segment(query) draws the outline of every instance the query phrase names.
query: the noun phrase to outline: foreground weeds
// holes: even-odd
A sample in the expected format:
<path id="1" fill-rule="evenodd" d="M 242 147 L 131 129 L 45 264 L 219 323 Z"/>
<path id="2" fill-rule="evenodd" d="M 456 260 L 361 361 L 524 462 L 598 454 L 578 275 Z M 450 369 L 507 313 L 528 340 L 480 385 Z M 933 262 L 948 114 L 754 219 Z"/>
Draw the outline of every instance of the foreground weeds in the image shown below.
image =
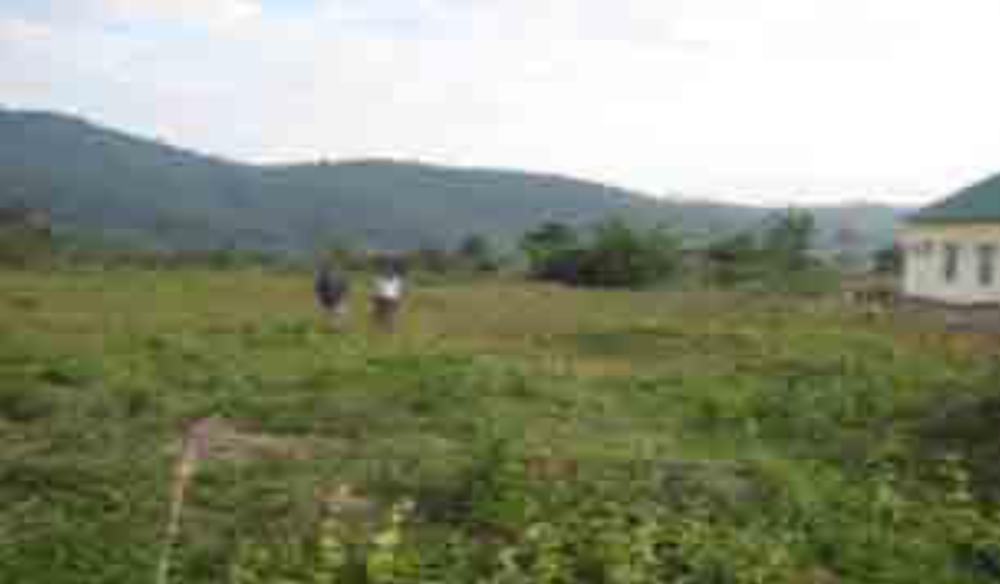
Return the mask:
<path id="1" fill-rule="evenodd" d="M 99 273 L 3 274 L 0 309 L 0 583 L 153 582 L 160 565 L 171 583 L 443 582 L 672 582 L 685 583 L 994 582 L 1000 580 L 1000 527 L 994 509 L 994 416 L 1000 378 L 990 349 L 917 331 L 907 319 L 871 321 L 831 303 L 765 295 L 583 292 L 509 282 L 474 282 L 417 289 L 398 334 L 369 331 L 360 293 L 346 331 L 331 333 L 312 309 L 309 278 L 257 272 L 119 270 Z"/>

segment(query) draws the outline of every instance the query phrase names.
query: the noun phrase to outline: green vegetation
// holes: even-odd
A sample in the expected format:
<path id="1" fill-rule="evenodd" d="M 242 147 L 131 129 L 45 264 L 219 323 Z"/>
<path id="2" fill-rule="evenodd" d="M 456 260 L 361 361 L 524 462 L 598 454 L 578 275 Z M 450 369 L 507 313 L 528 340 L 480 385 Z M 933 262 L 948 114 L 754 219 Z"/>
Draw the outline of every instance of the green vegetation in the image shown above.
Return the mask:
<path id="1" fill-rule="evenodd" d="M 495 272 L 500 268 L 502 262 L 495 247 L 488 238 L 480 235 L 469 235 L 462 240 L 455 253 L 460 264 L 473 271 L 480 272 Z"/>
<path id="2" fill-rule="evenodd" d="M 22 267 L 37 266 L 51 261 L 56 253 L 56 249 L 51 234 L 21 226 L 0 226 L 0 265 L 11 267 Z"/>
<path id="3" fill-rule="evenodd" d="M 639 288 L 662 282 L 666 278 L 676 272 L 679 264 L 679 239 L 671 235 L 663 227 L 644 232 L 629 227 L 624 221 L 613 219 L 596 225 L 590 237 L 580 238 L 571 227 L 553 222 L 546 223 L 524 236 L 521 246 L 528 258 L 530 275 L 537 279 L 587 287 Z"/>
<path id="4" fill-rule="evenodd" d="M 874 271 L 881 274 L 896 275 L 900 275 L 903 273 L 904 259 L 904 253 L 900 246 L 896 245 L 892 245 L 878 250 L 873 254 Z"/>
<path id="5" fill-rule="evenodd" d="M 764 230 L 761 236 L 761 251 L 768 260 L 789 271 L 801 270 L 808 266 L 810 261 L 809 254 L 815 247 L 816 229 L 815 219 L 810 213 L 799 210 L 791 209 L 783 213 L 773 216 L 773 223 Z"/>
<path id="6" fill-rule="evenodd" d="M 727 289 L 750 289 L 812 295 L 821 295 L 836 290 L 844 273 L 833 263 L 821 260 L 814 255 L 817 247 L 817 232 L 815 219 L 810 213 L 798 210 L 790 210 L 768 217 L 767 224 L 756 232 L 744 232 L 713 242 L 703 251 L 709 283 Z"/>
<path id="7" fill-rule="evenodd" d="M 324 250 L 343 240 L 374 250 L 452 249 L 470 233 L 486 235 L 501 250 L 513 249 L 521 235 L 543 218 L 582 228 L 616 215 L 643 229 L 664 222 L 702 239 L 750 228 L 769 213 L 765 209 L 701 202 L 658 199 L 601 184 L 548 175 L 479 169 L 459 169 L 391 161 L 261 166 L 242 164 L 194 153 L 96 126 L 66 115 L 0 110 L 0 206 L 22 201 L 50 212 L 58 232 L 76 234 L 100 234 L 114 244 L 158 250 L 256 250 L 280 255 Z M 854 225 L 870 248 L 889 243 L 901 210 L 874 206 L 815 209 L 823 246 L 832 244 L 832 235 L 844 224 Z"/>
<path id="8" fill-rule="evenodd" d="M 58 246 L 46 220 L 23 205 L 12 206 L 0 206 L 0 265 L 9 267 L 24 268 L 50 263 L 55 255 Z"/>
<path id="9" fill-rule="evenodd" d="M 449 582 L 904 583 L 988 583 L 1000 579 L 1000 527 L 992 497 L 998 369 L 993 347 L 970 337 L 945 336 L 910 316 L 872 322 L 831 300 L 736 292 L 645 292 L 574 289 L 501 280 L 438 284 L 414 289 L 398 333 L 380 334 L 365 321 L 364 290 L 357 290 L 346 332 L 330 332 L 312 304 L 310 275 L 254 268 L 225 270 L 76 267 L 48 273 L 4 270 L 0 279 L 0 581 L 44 584 L 150 582 L 161 560 L 180 459 L 195 471 L 185 493 L 169 576 L 177 583 Z"/>

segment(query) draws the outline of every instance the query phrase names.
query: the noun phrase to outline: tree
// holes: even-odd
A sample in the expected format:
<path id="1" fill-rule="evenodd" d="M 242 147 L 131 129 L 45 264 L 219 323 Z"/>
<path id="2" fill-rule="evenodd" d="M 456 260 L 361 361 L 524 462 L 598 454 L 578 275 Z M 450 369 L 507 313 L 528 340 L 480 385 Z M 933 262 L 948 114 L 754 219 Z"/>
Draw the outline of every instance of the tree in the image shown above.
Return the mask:
<path id="1" fill-rule="evenodd" d="M 762 250 L 773 260 L 780 263 L 783 267 L 794 270 L 805 268 L 809 263 L 809 252 L 812 248 L 816 232 L 816 225 L 814 217 L 809 212 L 790 209 L 773 217 L 773 222 L 765 231 L 762 238 Z"/>
<path id="2" fill-rule="evenodd" d="M 422 271 L 434 274 L 445 274 L 453 270 L 455 263 L 450 253 L 446 250 L 434 245 L 426 245 L 415 251 L 409 254 L 406 263 L 413 268 Z"/>
<path id="3" fill-rule="evenodd" d="M 0 207 L 0 265 L 16 267 L 28 267 L 41 264 L 53 259 L 56 251 L 54 235 L 46 214 L 32 209 L 21 203 Z"/>
<path id="4" fill-rule="evenodd" d="M 363 270 L 370 267 L 370 260 L 366 251 L 355 246 L 348 239 L 335 238 L 329 242 L 321 253 L 319 258 L 322 263 L 329 263 L 341 270 Z"/>
<path id="5" fill-rule="evenodd" d="M 754 236 L 750 233 L 739 233 L 714 242 L 708 246 L 706 253 L 707 257 L 714 262 L 723 264 L 744 263 L 756 260 L 760 254 L 760 249 Z"/>
<path id="6" fill-rule="evenodd" d="M 544 223 L 537 228 L 526 233 L 523 237 L 521 244 L 522 249 L 530 256 L 539 253 L 545 253 L 553 250 L 570 248 L 576 246 L 579 240 L 578 234 L 571 226 L 555 221 L 550 221 Z"/>
<path id="7" fill-rule="evenodd" d="M 904 262 L 904 253 L 900 246 L 896 245 L 890 245 L 876 251 L 873 255 L 874 271 L 879 274 L 898 275 L 902 273 Z"/>
<path id="8" fill-rule="evenodd" d="M 722 285 L 732 285 L 747 281 L 760 279 L 765 267 L 764 254 L 754 234 L 749 232 L 744 232 L 724 238 L 710 244 L 704 253 L 709 261 L 709 273 L 715 282 Z"/>
<path id="9" fill-rule="evenodd" d="M 565 224 L 553 221 L 549 221 L 524 234 L 520 246 L 527 257 L 532 276 L 541 279 L 562 279 L 552 277 L 551 270 L 556 262 L 568 259 L 568 255 L 573 253 L 579 247 L 579 237 L 573 228 Z"/>
<path id="10" fill-rule="evenodd" d="M 496 271 L 499 267 L 499 261 L 491 243 L 486 237 L 476 234 L 465 237 L 459 245 L 456 253 L 461 263 L 462 263 L 476 271 L 485 272 Z"/>
<path id="11" fill-rule="evenodd" d="M 646 232 L 636 231 L 620 220 L 614 219 L 596 226 L 594 242 L 587 255 L 584 276 L 587 284 L 599 286 L 624 287 L 640 287 L 648 285 L 670 274 L 677 266 L 679 257 L 677 241 L 662 228 Z"/>
<path id="12" fill-rule="evenodd" d="M 661 228 L 643 232 L 634 230 L 621 220 L 613 219 L 597 225 L 587 245 L 580 244 L 575 236 L 571 238 L 563 231 L 544 226 L 532 233 L 540 236 L 522 245 L 529 253 L 532 276 L 539 279 L 555 281 L 573 285 L 603 287 L 644 287 L 671 274 L 679 264 L 679 247 L 676 237 Z"/>

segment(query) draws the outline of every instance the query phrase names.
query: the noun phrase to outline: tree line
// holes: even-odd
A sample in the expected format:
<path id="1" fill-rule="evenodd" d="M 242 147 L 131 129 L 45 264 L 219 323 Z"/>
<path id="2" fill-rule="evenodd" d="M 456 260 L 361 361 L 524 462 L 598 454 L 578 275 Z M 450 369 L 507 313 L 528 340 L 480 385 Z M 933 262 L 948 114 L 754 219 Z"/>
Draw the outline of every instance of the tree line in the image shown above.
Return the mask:
<path id="1" fill-rule="evenodd" d="M 833 274 L 833 260 L 820 257 L 816 250 L 817 226 L 814 217 L 806 211 L 791 209 L 774 214 L 755 228 L 696 245 L 678 231 L 664 224 L 645 229 L 615 217 L 585 228 L 558 221 L 546 221 L 522 235 L 517 249 L 502 248 L 482 234 L 471 233 L 452 248 L 428 245 L 409 251 L 391 253 L 412 271 L 444 275 L 508 272 L 525 274 L 531 279 L 584 287 L 643 288 L 671 282 L 696 279 L 704 283 L 721 286 L 795 286 L 805 282 L 821 282 Z M 316 258 L 278 258 L 234 247 L 198 251 L 164 252 L 127 250 L 56 235 L 44 216 L 23 205 L 0 208 L 0 266 L 21 267 L 50 264 L 57 258 L 90 259 L 107 264 L 140 264 L 163 269 L 195 264 L 215 268 L 230 268 L 251 265 L 310 265 L 318 261 L 331 262 L 346 270 L 367 270 L 387 252 L 373 252 L 341 243 L 327 246 Z M 875 252 L 868 263 L 873 271 L 898 274 L 903 260 L 898 248 L 889 247 Z"/>

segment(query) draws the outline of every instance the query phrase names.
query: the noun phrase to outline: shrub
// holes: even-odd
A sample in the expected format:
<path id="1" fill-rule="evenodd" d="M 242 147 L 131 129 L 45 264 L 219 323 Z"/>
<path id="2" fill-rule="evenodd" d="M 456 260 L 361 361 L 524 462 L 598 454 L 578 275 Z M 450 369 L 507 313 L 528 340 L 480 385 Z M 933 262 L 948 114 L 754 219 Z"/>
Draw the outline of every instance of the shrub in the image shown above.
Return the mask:
<path id="1" fill-rule="evenodd" d="M 840 278 L 835 268 L 817 259 L 811 252 L 816 231 L 814 218 L 807 212 L 790 210 L 769 216 L 761 229 L 755 232 L 744 232 L 713 242 L 704 251 L 704 257 L 708 264 L 708 273 L 715 284 L 725 287 L 753 286 L 764 291 L 811 295 L 822 294 L 836 289 Z"/>
<path id="2" fill-rule="evenodd" d="M 897 245 L 890 245 L 874 252 L 873 257 L 874 271 L 879 274 L 898 275 L 902 273 L 904 260 L 904 254 L 902 249 Z"/>
<path id="3" fill-rule="evenodd" d="M 11 226 L 5 227 L 0 225 L 0 266 L 20 268 L 36 267 L 41 265 L 50 263 L 55 257 L 56 251 L 53 239 L 49 232 L 32 229 L 25 227 Z"/>
<path id="4" fill-rule="evenodd" d="M 809 253 L 812 249 L 816 232 L 815 218 L 808 212 L 790 209 L 785 212 L 773 215 L 770 219 L 770 225 L 766 228 L 761 237 L 761 250 L 767 257 L 768 261 L 775 263 L 789 270 L 803 269 L 811 265 Z"/>
<path id="5" fill-rule="evenodd" d="M 469 235 L 459 245 L 455 253 L 463 268 L 478 272 L 493 272 L 499 269 L 500 261 L 492 243 L 486 237 L 479 235 Z"/>
<path id="6" fill-rule="evenodd" d="M 678 240 L 661 227 L 645 232 L 636 230 L 619 220 L 611 220 L 597 225 L 588 244 L 579 244 L 573 231 L 550 224 L 526 235 L 522 247 L 527 251 L 531 265 L 531 274 L 534 278 L 579 286 L 625 288 L 638 288 L 651 285 L 674 273 L 680 261 Z"/>

